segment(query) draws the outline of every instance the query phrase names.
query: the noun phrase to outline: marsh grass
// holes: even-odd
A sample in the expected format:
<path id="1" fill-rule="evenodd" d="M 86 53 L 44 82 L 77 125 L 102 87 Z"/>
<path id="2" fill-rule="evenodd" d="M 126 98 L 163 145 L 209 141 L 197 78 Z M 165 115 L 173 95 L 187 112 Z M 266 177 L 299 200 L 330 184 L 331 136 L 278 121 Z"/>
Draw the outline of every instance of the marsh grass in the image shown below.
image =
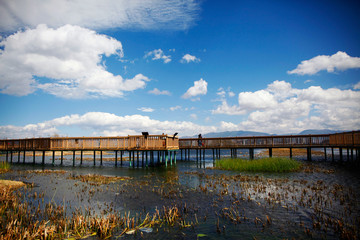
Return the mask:
<path id="1" fill-rule="evenodd" d="M 3 173 L 7 172 L 9 171 L 11 167 L 9 163 L 7 162 L 0 162 L 0 174 Z"/>
<path id="2" fill-rule="evenodd" d="M 246 171 L 247 172 L 290 172 L 300 170 L 302 164 L 297 161 L 289 158 L 279 157 L 274 157 L 270 158 L 264 158 L 252 160 L 242 159 L 230 159 L 232 158 L 217 160 L 216 163 L 216 168 L 224 170 Z"/>

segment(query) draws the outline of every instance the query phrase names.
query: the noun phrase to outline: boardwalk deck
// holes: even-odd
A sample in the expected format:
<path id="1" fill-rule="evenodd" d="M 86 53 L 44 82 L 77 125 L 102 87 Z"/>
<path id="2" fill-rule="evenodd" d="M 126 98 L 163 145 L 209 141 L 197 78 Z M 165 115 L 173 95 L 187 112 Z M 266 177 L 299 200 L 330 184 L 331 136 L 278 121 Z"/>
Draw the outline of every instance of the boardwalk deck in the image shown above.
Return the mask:
<path id="1" fill-rule="evenodd" d="M 168 135 L 147 135 L 149 136 L 137 135 L 139 136 L 115 137 L 83 137 L 55 138 L 43 138 L 21 139 L 0 140 L 0 151 L 68 151 L 81 150 L 90 151 L 94 150 L 99 151 L 114 151 L 118 150 L 133 151 L 135 150 L 140 151 L 163 150 L 177 150 L 179 145 L 179 138 Z"/>

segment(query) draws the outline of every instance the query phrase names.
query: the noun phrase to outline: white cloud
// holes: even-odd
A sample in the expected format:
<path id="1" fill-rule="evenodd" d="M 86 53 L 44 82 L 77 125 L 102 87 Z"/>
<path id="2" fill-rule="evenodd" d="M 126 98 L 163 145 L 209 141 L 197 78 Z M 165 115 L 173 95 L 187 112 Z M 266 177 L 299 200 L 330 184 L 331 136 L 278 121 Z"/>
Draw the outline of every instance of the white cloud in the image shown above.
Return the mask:
<path id="1" fill-rule="evenodd" d="M 335 70 L 344 71 L 348 69 L 356 68 L 360 68 L 360 57 L 351 57 L 346 52 L 338 51 L 337 53 L 330 56 L 326 55 L 320 55 L 308 60 L 303 61 L 298 65 L 296 69 L 287 72 L 288 74 L 311 75 L 318 73 L 320 71 L 325 70 L 328 72 L 334 72 Z"/>
<path id="2" fill-rule="evenodd" d="M 193 114 L 195 113 L 191 114 L 190 113 L 190 118 L 194 120 L 197 120 L 198 116 L 197 118 L 197 114 Z"/>
<path id="3" fill-rule="evenodd" d="M 235 93 L 231 91 L 228 92 L 229 97 L 234 97 L 235 95 Z"/>
<path id="4" fill-rule="evenodd" d="M 359 82 L 355 84 L 353 88 L 356 90 L 359 90 L 360 88 L 360 82 Z"/>
<path id="5" fill-rule="evenodd" d="M 246 119 L 236 125 L 238 129 L 243 129 L 281 134 L 282 133 L 295 133 L 307 129 L 325 129 L 323 128 L 338 130 L 355 130 L 360 128 L 360 104 L 360 91 L 346 90 L 341 90 L 336 88 L 324 89 L 318 86 L 314 86 L 304 89 L 300 89 L 292 88 L 291 84 L 283 81 L 274 81 L 265 89 L 253 92 L 243 92 L 239 93 L 239 104 L 230 107 L 224 99 L 216 109 L 211 111 L 214 114 L 239 115 L 243 115 Z"/>
<path id="6" fill-rule="evenodd" d="M 56 28 L 68 24 L 76 25 L 93 29 L 121 28 L 126 29 L 167 29 L 184 30 L 192 26 L 197 18 L 200 7 L 198 1 L 188 0 L 103 0 L 99 2 L 98 0 L 88 0 L 85 2 L 81 0 L 64 1 L 62 0 L 49 0 L 45 1 L 39 0 L 34 0 L 30 1 L 26 0 L 5 0 L 0 2 L 0 14 L 1 18 L 0 25 L 0 31 L 15 31 L 20 28 L 27 27 L 33 28 L 40 24 L 44 23 L 51 27 Z"/>
<path id="7" fill-rule="evenodd" d="M 182 107 L 178 105 L 177 106 L 171 107 L 170 108 L 171 111 L 180 110 Z"/>
<path id="8" fill-rule="evenodd" d="M 122 97 L 125 91 L 131 91 L 145 87 L 146 83 L 149 79 L 140 73 L 131 79 L 124 79 L 119 75 L 114 75 L 106 70 L 102 57 L 114 55 L 120 57 L 124 56 L 121 42 L 107 36 L 98 34 L 94 31 L 76 26 L 66 25 L 57 29 L 50 28 L 45 25 L 40 25 L 33 29 L 27 29 L 24 31 L 20 31 L 3 39 L 0 43 L 4 48 L 0 53 L 0 87 L 1 93 L 20 96 L 27 95 L 39 89 L 54 95 L 65 98 L 80 98 L 105 96 L 114 97 Z"/>
<path id="9" fill-rule="evenodd" d="M 180 61 L 180 62 L 185 63 L 196 62 L 200 62 L 200 59 L 195 56 L 189 54 L 185 54 Z"/>
<path id="10" fill-rule="evenodd" d="M 145 54 L 144 58 L 148 58 L 149 57 L 153 60 L 163 60 L 165 64 L 166 63 L 169 63 L 171 61 L 171 57 L 169 54 L 167 57 L 161 49 L 155 49 L 155 50 L 148 52 Z"/>
<path id="11" fill-rule="evenodd" d="M 114 114 L 102 112 L 89 112 L 82 115 L 75 114 L 73 115 L 69 115 L 44 122 L 35 124 L 31 124 L 24 126 L 0 126 L 0 134 L 1 138 L 14 138 L 37 137 L 44 137 L 52 135 L 56 133 L 62 136 L 67 135 L 71 136 L 71 133 L 67 132 L 61 132 L 58 128 L 69 126 L 73 129 L 76 128 L 84 129 L 91 132 L 91 135 L 96 136 L 126 136 L 130 134 L 139 134 L 145 130 L 151 134 L 163 134 L 161 133 L 172 134 L 177 131 L 180 136 L 192 135 L 200 131 L 200 132 L 204 133 L 216 131 L 218 129 L 213 126 L 201 126 L 188 121 L 161 121 L 153 119 L 147 116 L 137 115 L 118 116 Z"/>
<path id="12" fill-rule="evenodd" d="M 148 91 L 148 93 L 156 95 L 166 95 L 170 96 L 171 94 L 170 92 L 166 90 L 160 91 L 159 89 L 155 88 L 152 90 Z"/>
<path id="13" fill-rule="evenodd" d="M 145 112 L 154 112 L 155 110 L 155 109 L 147 107 L 142 107 L 140 108 L 136 108 L 140 111 Z"/>
<path id="14" fill-rule="evenodd" d="M 190 87 L 187 91 L 182 97 L 182 98 L 187 99 L 192 98 L 197 100 L 200 98 L 193 98 L 200 95 L 206 95 L 207 91 L 207 87 L 208 83 L 204 80 L 202 78 L 198 81 L 194 81 L 194 86 Z"/>

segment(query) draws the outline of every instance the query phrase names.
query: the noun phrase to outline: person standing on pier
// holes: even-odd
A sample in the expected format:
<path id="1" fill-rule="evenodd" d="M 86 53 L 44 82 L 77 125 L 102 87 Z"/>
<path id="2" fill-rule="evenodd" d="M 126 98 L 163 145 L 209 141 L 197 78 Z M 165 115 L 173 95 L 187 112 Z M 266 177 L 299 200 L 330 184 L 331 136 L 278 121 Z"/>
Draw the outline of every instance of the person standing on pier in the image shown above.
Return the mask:
<path id="1" fill-rule="evenodd" d="M 198 136 L 198 147 L 202 147 L 202 136 L 200 133 Z"/>

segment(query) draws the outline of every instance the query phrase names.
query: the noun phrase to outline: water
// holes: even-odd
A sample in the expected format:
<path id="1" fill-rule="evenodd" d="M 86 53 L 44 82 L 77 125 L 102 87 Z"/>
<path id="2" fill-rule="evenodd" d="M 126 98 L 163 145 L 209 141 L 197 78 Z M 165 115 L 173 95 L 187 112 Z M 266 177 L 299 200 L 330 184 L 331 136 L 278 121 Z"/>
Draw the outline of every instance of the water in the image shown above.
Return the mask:
<path id="1" fill-rule="evenodd" d="M 0 178 L 18 180 L 33 183 L 36 187 L 25 190 L 29 196 L 44 193 L 44 203 L 51 202 L 66 207 L 69 215 L 77 209 L 91 209 L 93 215 L 106 215 L 109 207 L 122 213 L 129 212 L 133 216 L 144 216 L 164 207 L 177 206 L 186 222 L 193 223 L 193 227 L 186 228 L 163 226 L 156 226 L 151 233 L 142 233 L 148 239 L 196 239 L 199 235 L 203 239 L 262 239 L 285 238 L 306 239 L 315 238 L 338 239 L 344 236 L 344 232 L 355 238 L 359 238 L 360 208 L 360 178 L 356 172 L 345 166 L 322 161 L 320 156 L 313 158 L 318 161 L 309 162 L 303 161 L 305 157 L 298 157 L 306 166 L 304 171 L 283 174 L 261 173 L 243 173 L 232 171 L 224 171 L 213 169 L 212 152 L 207 150 L 204 161 L 195 161 L 196 155 L 192 153 L 191 161 L 177 161 L 176 165 L 145 168 L 131 168 L 126 160 L 121 167 L 114 167 L 114 161 L 106 161 L 115 157 L 111 154 L 103 156 L 103 163 L 101 167 L 98 154 L 95 167 L 93 164 L 93 155 L 84 155 L 83 165 L 79 166 L 79 160 L 73 165 L 72 155 L 65 155 L 62 167 L 58 156 L 53 167 L 52 156 L 46 156 L 45 165 L 41 165 L 41 156 L 36 157 L 36 165 L 32 164 L 32 156 L 27 156 L 23 165 L 22 154 L 20 160 L 21 164 L 15 163 L 18 159 L 17 154 L 13 156 L 12 172 L 0 175 Z M 96 174 L 106 176 L 126 176 L 132 179 L 98 186 L 76 180 L 74 177 L 87 174 Z M 141 239 L 141 234 L 125 235 L 126 239 Z M 40 173 L 35 170 L 59 170 L 65 172 Z M 28 201 L 38 204 L 39 200 L 28 197 Z M 0 156 L 0 160 L 4 161 L 4 156 Z M 228 154 L 224 151 L 222 157 Z M 181 158 L 178 152 L 177 159 Z M 242 154 L 247 155 L 245 150 Z"/>

